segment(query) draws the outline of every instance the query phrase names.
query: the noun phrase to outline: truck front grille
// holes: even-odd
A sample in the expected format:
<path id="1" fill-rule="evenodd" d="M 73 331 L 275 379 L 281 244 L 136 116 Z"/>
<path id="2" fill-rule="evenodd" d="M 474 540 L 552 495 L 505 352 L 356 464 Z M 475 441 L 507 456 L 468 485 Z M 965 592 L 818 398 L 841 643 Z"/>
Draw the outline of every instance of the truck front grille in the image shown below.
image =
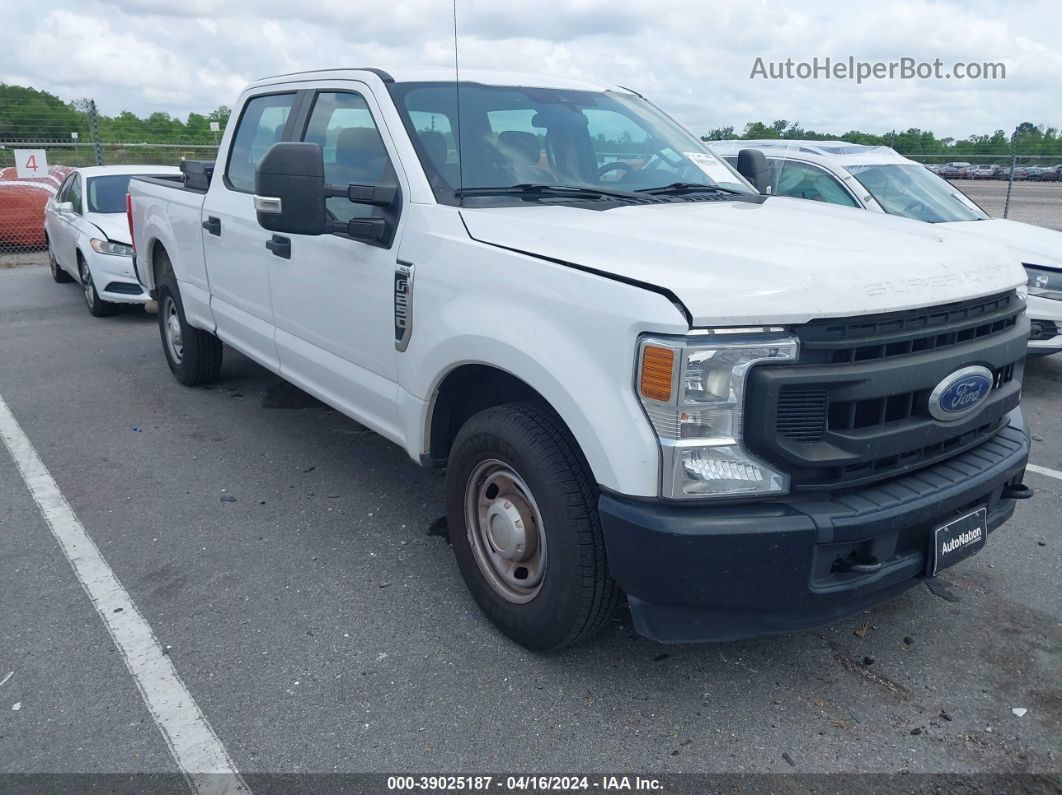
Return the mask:
<path id="1" fill-rule="evenodd" d="M 746 409 L 745 433 L 750 449 L 790 475 L 794 490 L 841 490 L 892 477 L 935 463 L 982 443 L 1006 425 L 1006 416 L 1018 403 L 1029 328 L 1022 303 L 1013 292 L 929 309 L 860 318 L 815 321 L 793 329 L 801 344 L 800 360 L 794 365 L 760 366 L 751 370 Z M 929 413 L 929 397 L 934 387 L 955 370 L 973 364 L 987 366 L 994 374 L 993 388 L 981 407 L 970 416 L 955 422 L 940 422 Z"/>
<path id="2" fill-rule="evenodd" d="M 820 441 L 826 431 L 851 431 L 899 422 L 918 416 L 928 416 L 928 399 L 931 388 L 858 400 L 831 400 L 829 390 L 820 388 L 794 387 L 781 387 L 777 412 L 776 429 L 778 433 L 796 441 Z M 1012 363 L 995 369 L 993 390 L 1013 381 L 1015 365 Z"/>

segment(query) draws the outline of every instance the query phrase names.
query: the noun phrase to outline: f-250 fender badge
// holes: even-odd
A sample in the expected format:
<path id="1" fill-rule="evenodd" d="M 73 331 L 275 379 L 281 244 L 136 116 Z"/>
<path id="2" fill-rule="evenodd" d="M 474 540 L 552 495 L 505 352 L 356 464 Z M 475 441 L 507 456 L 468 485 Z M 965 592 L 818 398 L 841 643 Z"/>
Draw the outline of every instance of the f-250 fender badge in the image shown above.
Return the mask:
<path id="1" fill-rule="evenodd" d="M 408 346 L 412 331 L 412 294 L 415 268 L 414 263 L 397 260 L 394 278 L 394 320 L 395 346 L 398 351 L 405 351 Z"/>

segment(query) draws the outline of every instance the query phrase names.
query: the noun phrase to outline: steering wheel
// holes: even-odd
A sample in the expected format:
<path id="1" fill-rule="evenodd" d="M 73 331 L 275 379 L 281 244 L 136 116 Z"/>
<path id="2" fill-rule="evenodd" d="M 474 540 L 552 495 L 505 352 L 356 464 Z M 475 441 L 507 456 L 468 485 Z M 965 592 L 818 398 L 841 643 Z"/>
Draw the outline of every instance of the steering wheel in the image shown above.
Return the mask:
<path id="1" fill-rule="evenodd" d="M 621 169 L 625 172 L 624 176 L 637 169 L 627 161 L 617 160 L 601 165 L 597 170 L 597 178 L 599 182 L 604 175 L 614 170 Z"/>

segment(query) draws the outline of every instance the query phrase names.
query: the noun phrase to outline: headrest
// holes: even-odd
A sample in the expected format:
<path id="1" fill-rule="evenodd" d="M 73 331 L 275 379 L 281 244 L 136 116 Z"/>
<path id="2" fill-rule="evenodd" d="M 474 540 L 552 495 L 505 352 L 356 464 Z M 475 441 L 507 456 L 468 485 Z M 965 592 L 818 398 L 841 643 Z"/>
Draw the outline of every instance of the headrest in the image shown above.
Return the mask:
<path id="1" fill-rule="evenodd" d="M 517 153 L 526 158 L 529 163 L 535 165 L 540 161 L 541 150 L 538 138 L 534 133 L 523 131 L 504 131 L 498 134 L 498 144 L 501 149 Z"/>

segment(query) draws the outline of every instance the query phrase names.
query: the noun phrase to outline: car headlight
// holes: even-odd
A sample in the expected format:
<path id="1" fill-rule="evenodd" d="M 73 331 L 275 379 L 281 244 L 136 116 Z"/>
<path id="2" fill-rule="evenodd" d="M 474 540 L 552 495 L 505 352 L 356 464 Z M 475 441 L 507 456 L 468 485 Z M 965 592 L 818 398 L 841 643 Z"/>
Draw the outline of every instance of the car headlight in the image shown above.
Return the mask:
<path id="1" fill-rule="evenodd" d="M 790 477 L 754 457 L 743 446 L 744 393 L 748 371 L 755 364 L 767 361 L 785 362 L 797 359 L 798 340 L 778 332 L 753 332 L 717 333 L 686 337 L 645 336 L 640 340 L 638 354 L 638 392 L 648 417 L 660 441 L 663 462 L 661 496 L 676 499 L 788 493 Z"/>
<path id="2" fill-rule="evenodd" d="M 1055 270 L 1050 270 L 1032 265 L 1023 265 L 1028 279 L 1028 294 L 1055 300 L 1062 300 L 1062 272 Z"/>
<path id="3" fill-rule="evenodd" d="M 90 245 L 95 252 L 102 254 L 121 256 L 132 256 L 133 252 L 133 248 L 129 245 L 107 240 L 95 239 L 90 239 Z"/>

